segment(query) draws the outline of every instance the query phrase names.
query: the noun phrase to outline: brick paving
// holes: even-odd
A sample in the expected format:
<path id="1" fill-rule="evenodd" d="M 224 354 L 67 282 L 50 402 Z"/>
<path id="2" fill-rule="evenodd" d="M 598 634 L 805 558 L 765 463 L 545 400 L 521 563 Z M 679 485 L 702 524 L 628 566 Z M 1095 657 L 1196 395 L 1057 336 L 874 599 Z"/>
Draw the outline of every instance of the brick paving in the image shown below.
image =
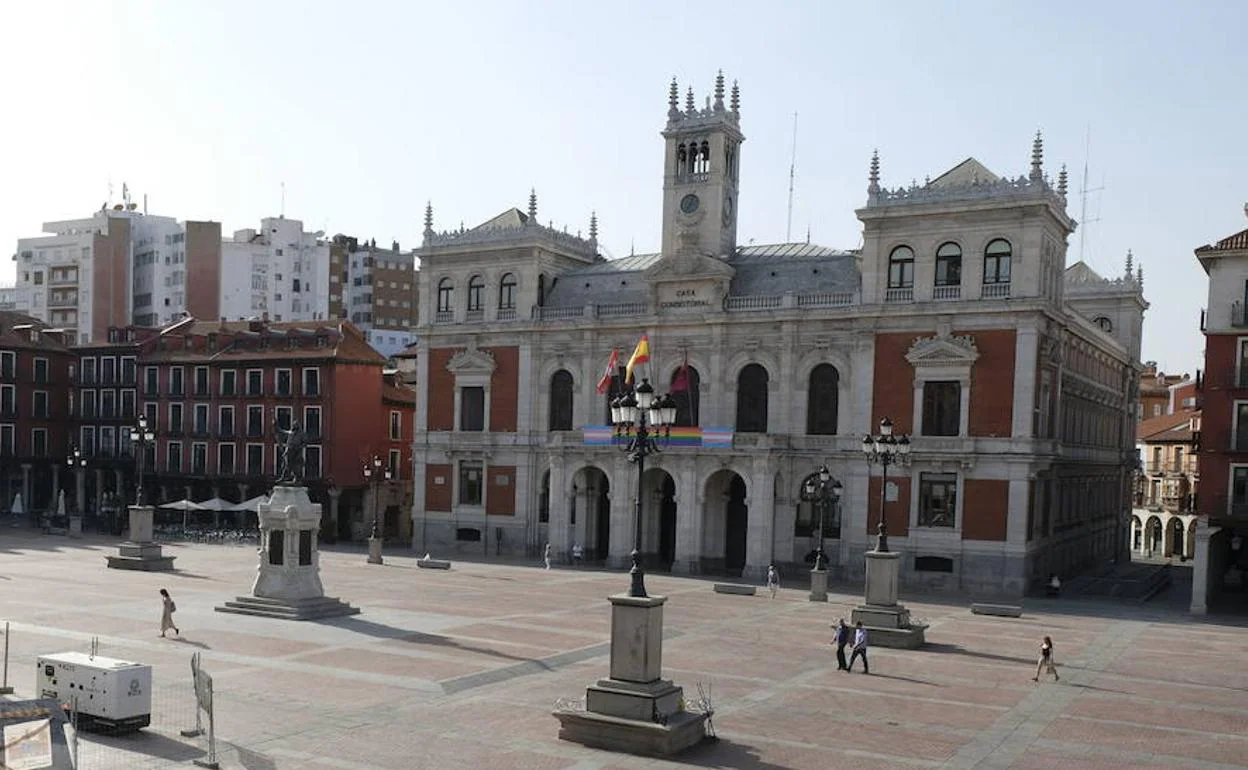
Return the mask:
<path id="1" fill-rule="evenodd" d="M 1248 630 L 1242 622 L 1194 621 L 1164 602 L 1139 607 L 1068 600 L 1028 602 L 1023 619 L 972 617 L 964 600 L 928 597 L 907 598 L 913 614 L 931 623 L 928 648 L 918 651 L 871 650 L 872 676 L 837 672 L 827 625 L 858 603 L 856 591 L 834 587 L 829 605 L 812 604 L 798 585 L 774 599 L 713 594 L 710 581 L 649 575 L 648 589 L 667 595 L 664 671 L 695 698 L 698 681 L 712 688 L 718 740 L 671 761 L 610 754 L 559 741 L 551 710 L 560 699 L 580 699 L 586 685 L 607 674 L 608 594 L 626 588 L 624 574 L 462 562 L 449 571 L 419 570 L 406 554 L 388 556 L 385 567 L 367 565 L 361 552 L 322 553 L 326 590 L 364 609 L 361 615 L 314 624 L 215 614 L 213 607 L 247 590 L 255 572 L 255 550 L 228 546 L 173 546 L 179 572 L 161 575 L 106 570 L 103 558 L 113 543 L 98 538 L 74 541 L 8 529 L 0 531 L 0 615 L 12 623 L 10 681 L 21 696 L 32 695 L 36 654 L 84 649 L 98 636 L 101 654 L 148 662 L 156 668 L 155 725 L 129 738 L 86 738 L 81 745 L 82 770 L 174 767 L 202 755 L 203 742 L 177 733 L 194 722 L 187 659 L 197 650 L 215 680 L 222 768 L 260 770 L 295 768 L 479 768 L 483 770 L 655 770 L 687 766 L 714 768 L 996 768 L 1083 770 L 1106 768 L 1248 768 Z M 1031 683 L 1038 640 L 1047 632 L 1054 640 L 1062 682 Z M 168 587 L 178 602 L 183 641 L 158 638 L 159 587 Z"/>

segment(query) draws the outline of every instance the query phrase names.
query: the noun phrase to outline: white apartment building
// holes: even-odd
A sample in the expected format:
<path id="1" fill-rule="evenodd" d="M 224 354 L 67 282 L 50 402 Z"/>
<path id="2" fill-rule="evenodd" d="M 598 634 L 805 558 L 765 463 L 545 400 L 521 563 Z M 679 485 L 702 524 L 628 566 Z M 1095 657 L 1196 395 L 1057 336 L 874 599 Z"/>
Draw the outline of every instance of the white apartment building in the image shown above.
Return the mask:
<path id="1" fill-rule="evenodd" d="M 221 243 L 221 260 L 220 317 L 235 319 L 267 316 L 274 321 L 317 320 L 329 318 L 329 243 L 322 240 L 323 232 L 305 233 L 302 221 L 280 217 L 262 219 L 260 230 L 248 229 L 235 231 L 232 240 Z"/>

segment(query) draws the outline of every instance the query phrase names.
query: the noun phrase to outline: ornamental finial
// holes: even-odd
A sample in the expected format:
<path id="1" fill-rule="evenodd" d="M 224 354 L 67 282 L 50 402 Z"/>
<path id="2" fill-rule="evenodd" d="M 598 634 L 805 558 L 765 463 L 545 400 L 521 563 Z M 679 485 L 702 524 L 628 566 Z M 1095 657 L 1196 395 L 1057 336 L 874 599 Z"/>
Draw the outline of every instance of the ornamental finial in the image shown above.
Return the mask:
<path id="1" fill-rule="evenodd" d="M 596 215 L 596 211 L 591 211 L 591 215 L 589 227 L 589 239 L 591 242 L 596 244 L 598 236 L 598 221 Z"/>
<path id="2" fill-rule="evenodd" d="M 1142 291 L 1143 283 L 1143 279 L 1144 273 L 1142 265 L 1137 268 L 1137 275 L 1136 280 L 1139 287 Z"/>
<path id="3" fill-rule="evenodd" d="M 1131 249 L 1129 249 L 1126 255 L 1125 278 L 1127 281 L 1131 281 L 1133 277 L 1133 254 Z"/>
<path id="4" fill-rule="evenodd" d="M 722 69 L 717 72 L 714 94 L 714 103 L 713 107 L 715 112 L 724 112 L 724 78 Z"/>
<path id="5" fill-rule="evenodd" d="M 1062 197 L 1066 197 L 1068 186 L 1068 175 L 1066 165 L 1063 163 L 1058 178 L 1058 184 L 1057 191 Z"/>
<path id="6" fill-rule="evenodd" d="M 690 115 L 695 114 L 696 110 L 693 90 L 690 86 L 687 91 L 686 100 L 686 113 Z"/>
<path id="7" fill-rule="evenodd" d="M 1043 142 L 1041 132 L 1038 130 L 1034 139 L 1031 158 L 1031 168 L 1030 179 L 1034 181 L 1041 181 L 1043 178 L 1042 166 L 1043 156 Z"/>
<path id="8" fill-rule="evenodd" d="M 537 223 L 537 198 L 535 188 L 531 188 L 528 206 L 528 215 L 529 223 L 536 225 Z"/>
<path id="9" fill-rule="evenodd" d="M 734 80 L 731 91 L 730 100 L 730 110 L 735 115 L 739 115 L 740 95 L 738 82 Z"/>
<path id="10" fill-rule="evenodd" d="M 879 170 L 880 166 L 878 149 L 874 149 L 870 164 L 868 193 L 874 194 L 879 192 Z"/>
<path id="11" fill-rule="evenodd" d="M 679 96 L 677 79 L 673 76 L 669 90 L 669 106 L 668 115 L 669 119 L 673 119 L 679 117 Z"/>
<path id="12" fill-rule="evenodd" d="M 424 233 L 428 235 L 433 233 L 433 211 L 431 201 L 427 201 L 424 220 Z"/>

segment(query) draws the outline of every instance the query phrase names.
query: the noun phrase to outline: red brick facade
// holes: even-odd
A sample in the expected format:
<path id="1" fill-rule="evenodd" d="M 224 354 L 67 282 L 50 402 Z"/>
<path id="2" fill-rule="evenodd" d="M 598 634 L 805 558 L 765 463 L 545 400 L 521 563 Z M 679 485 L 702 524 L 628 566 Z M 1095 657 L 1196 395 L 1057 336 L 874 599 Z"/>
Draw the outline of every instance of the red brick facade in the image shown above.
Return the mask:
<path id="1" fill-rule="evenodd" d="M 496 367 L 491 379 L 490 414 L 489 429 L 493 432 L 515 432 L 517 428 L 519 351 L 517 347 L 492 347 L 484 350 L 494 356 Z"/>
<path id="2" fill-rule="evenodd" d="M 926 336 L 922 333 L 907 332 L 880 334 L 875 335 L 875 352 L 872 407 L 872 425 L 878 425 L 883 418 L 888 417 L 892 421 L 895 433 L 908 434 L 915 432 L 913 411 L 914 385 L 913 370 L 905 355 L 917 337 Z"/>
<path id="3" fill-rule="evenodd" d="M 897 476 L 890 474 L 888 482 L 897 485 L 897 500 L 886 501 L 886 523 L 889 535 L 904 536 L 908 534 L 911 487 L 911 479 L 907 476 Z M 880 518 L 881 491 L 882 476 L 872 476 L 869 483 L 868 516 L 868 536 L 876 533 Z"/>
<path id="4" fill-rule="evenodd" d="M 515 496 L 516 470 L 515 466 L 490 465 L 485 468 L 488 481 L 486 496 L 486 514 L 515 516 Z"/>
<path id="5" fill-rule="evenodd" d="M 979 355 L 971 373 L 972 383 L 969 410 L 969 435 L 979 437 L 1010 437 L 1012 433 L 1015 358 L 1017 338 L 1015 330 L 988 330 L 990 331 L 954 332 L 959 335 L 968 335 L 974 338 Z"/>
<path id="6" fill-rule="evenodd" d="M 1007 537 L 1007 528 L 1009 501 L 1009 482 L 1006 480 L 966 478 L 963 483 L 963 508 L 962 539 L 969 540 L 1006 541 Z"/>
<path id="7" fill-rule="evenodd" d="M 451 512 L 453 483 L 452 476 L 453 467 L 448 464 L 426 464 L 425 469 L 425 509 L 430 511 L 445 512 Z"/>

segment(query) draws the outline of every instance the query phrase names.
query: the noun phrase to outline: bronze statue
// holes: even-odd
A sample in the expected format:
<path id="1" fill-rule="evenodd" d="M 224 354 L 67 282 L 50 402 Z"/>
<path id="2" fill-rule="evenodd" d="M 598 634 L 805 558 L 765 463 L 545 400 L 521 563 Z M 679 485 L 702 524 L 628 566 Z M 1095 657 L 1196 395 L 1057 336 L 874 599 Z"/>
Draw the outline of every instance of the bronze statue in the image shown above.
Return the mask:
<path id="1" fill-rule="evenodd" d="M 298 485 L 303 483 L 305 470 L 305 450 L 307 443 L 307 438 L 299 422 L 295 419 L 288 430 L 284 430 L 275 422 L 275 431 L 282 449 L 278 472 L 277 485 Z"/>
<path id="2" fill-rule="evenodd" d="M 877 527 L 878 537 L 876 551 L 881 553 L 885 553 L 889 551 L 887 543 L 887 535 L 886 526 L 882 517 Z"/>

